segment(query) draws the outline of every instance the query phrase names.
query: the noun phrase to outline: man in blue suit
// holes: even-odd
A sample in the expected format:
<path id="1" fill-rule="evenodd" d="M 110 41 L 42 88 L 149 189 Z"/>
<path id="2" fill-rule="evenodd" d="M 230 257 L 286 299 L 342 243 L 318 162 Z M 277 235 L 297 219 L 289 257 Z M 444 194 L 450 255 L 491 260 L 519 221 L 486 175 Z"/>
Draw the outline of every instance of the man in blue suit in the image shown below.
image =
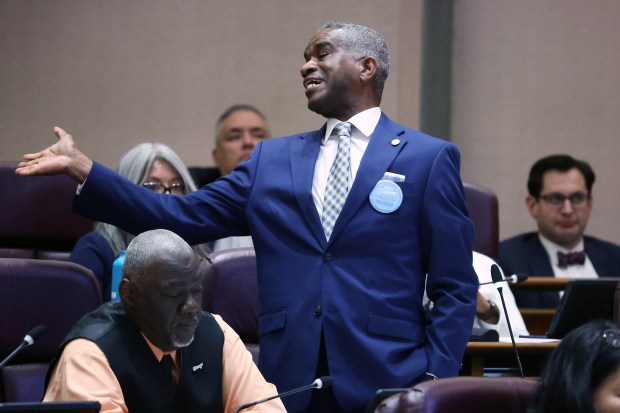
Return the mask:
<path id="1" fill-rule="evenodd" d="M 459 174 L 460 155 L 455 145 L 420 133 L 389 120 L 378 108 L 389 69 L 389 53 L 385 41 L 373 28 L 331 21 L 315 33 L 305 50 L 301 73 L 309 108 L 328 119 L 320 130 L 259 142 L 251 157 L 228 175 L 188 196 L 160 196 L 134 185 L 78 152 L 71 136 L 58 127 L 54 130 L 60 141 L 42 152 L 27 155 L 16 172 L 23 175 L 66 173 L 83 184 L 73 206 L 76 211 L 136 233 L 155 227 L 175 231 L 191 244 L 234 235 L 252 235 L 257 255 L 260 303 L 260 370 L 281 391 L 311 383 L 317 375 L 332 375 L 333 391 L 303 392 L 283 400 L 289 412 L 361 412 L 377 388 L 410 386 L 422 380 L 457 375 L 474 318 L 478 279 L 471 265 L 473 229 L 468 213 Z M 424 288 L 435 305 L 428 316 L 423 309 Z M 346 201 L 340 210 L 343 191 Z"/>
<path id="2" fill-rule="evenodd" d="M 595 174 L 587 162 L 575 159 L 568 155 L 550 155 L 539 160 L 532 166 L 528 180 L 528 194 L 526 201 L 529 213 L 536 221 L 539 231 L 521 234 L 501 242 L 499 246 L 499 263 L 507 274 L 519 273 L 526 275 L 574 278 L 590 278 L 616 276 L 620 276 L 620 246 L 584 234 L 592 209 L 592 189 L 595 179 Z M 514 296 L 519 307 L 557 308 L 559 301 L 559 293 L 551 291 L 515 291 Z"/>

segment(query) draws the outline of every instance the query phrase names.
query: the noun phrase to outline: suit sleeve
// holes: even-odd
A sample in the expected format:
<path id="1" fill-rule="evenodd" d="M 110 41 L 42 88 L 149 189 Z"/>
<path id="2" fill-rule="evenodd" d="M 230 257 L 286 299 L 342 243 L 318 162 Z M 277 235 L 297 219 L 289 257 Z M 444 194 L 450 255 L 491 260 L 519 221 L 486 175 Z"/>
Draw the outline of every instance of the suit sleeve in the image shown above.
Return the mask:
<path id="1" fill-rule="evenodd" d="M 475 313 L 478 279 L 472 265 L 473 224 L 468 217 L 468 212 L 459 172 L 460 154 L 454 145 L 447 143 L 439 152 L 431 169 L 425 191 L 421 224 L 422 228 L 422 254 L 427 272 L 427 295 L 434 305 L 430 313 L 426 330 L 426 351 L 428 362 L 427 371 L 440 378 L 456 375 L 460 368 L 465 348 L 471 334 Z"/>
<path id="2" fill-rule="evenodd" d="M 175 232 L 191 245 L 200 244 L 225 237 L 249 235 L 244 213 L 251 187 L 252 172 L 257 163 L 250 159 L 240 166 L 231 174 L 188 195 L 159 194 L 137 185 L 95 162 L 79 194 L 75 197 L 73 207 L 74 212 L 92 219 L 112 224 L 132 234 L 138 234 L 147 230 L 161 228 Z M 260 144 L 255 149 L 254 153 L 259 152 Z"/>

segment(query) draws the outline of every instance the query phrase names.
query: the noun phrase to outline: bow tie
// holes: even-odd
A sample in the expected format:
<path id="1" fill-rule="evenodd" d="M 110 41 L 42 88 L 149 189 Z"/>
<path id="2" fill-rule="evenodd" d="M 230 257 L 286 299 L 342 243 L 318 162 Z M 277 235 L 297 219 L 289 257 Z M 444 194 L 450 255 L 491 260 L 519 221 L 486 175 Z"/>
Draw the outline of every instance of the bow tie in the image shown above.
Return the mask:
<path id="1" fill-rule="evenodd" d="M 583 265 L 585 262 L 586 254 L 584 250 L 579 252 L 573 252 L 565 254 L 561 252 L 557 252 L 558 260 L 558 266 L 562 268 L 573 265 Z"/>

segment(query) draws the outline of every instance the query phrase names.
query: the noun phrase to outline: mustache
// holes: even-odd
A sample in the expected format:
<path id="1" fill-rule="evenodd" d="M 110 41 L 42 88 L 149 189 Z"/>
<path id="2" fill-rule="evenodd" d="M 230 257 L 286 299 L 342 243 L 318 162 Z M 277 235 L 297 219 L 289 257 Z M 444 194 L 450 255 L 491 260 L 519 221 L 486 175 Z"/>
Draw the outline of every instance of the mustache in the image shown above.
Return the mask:
<path id="1" fill-rule="evenodd" d="M 182 325 L 189 324 L 197 324 L 200 318 L 200 313 L 198 313 L 198 314 L 186 316 L 178 320 L 176 324 L 184 324 Z"/>

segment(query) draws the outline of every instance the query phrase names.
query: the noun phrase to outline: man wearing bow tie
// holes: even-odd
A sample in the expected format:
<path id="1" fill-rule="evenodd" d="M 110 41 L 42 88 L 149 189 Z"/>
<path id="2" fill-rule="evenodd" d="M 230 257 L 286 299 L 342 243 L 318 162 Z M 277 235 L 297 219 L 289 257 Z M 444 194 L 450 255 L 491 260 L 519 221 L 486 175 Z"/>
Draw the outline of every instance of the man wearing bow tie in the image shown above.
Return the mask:
<path id="1" fill-rule="evenodd" d="M 537 222 L 538 232 L 532 232 L 519 235 L 501 242 L 499 249 L 499 263 L 507 274 L 520 273 L 527 275 L 563 277 L 568 278 L 590 278 L 620 276 L 620 247 L 612 243 L 588 236 L 583 235 L 592 210 L 592 187 L 595 180 L 595 174 L 587 162 L 575 159 L 567 155 L 552 155 L 541 159 L 532 166 L 528 181 L 529 194 L 525 200 L 530 214 Z M 514 296 L 519 307 L 533 307 L 556 308 L 559 302 L 559 296 L 556 292 L 517 291 Z"/>

